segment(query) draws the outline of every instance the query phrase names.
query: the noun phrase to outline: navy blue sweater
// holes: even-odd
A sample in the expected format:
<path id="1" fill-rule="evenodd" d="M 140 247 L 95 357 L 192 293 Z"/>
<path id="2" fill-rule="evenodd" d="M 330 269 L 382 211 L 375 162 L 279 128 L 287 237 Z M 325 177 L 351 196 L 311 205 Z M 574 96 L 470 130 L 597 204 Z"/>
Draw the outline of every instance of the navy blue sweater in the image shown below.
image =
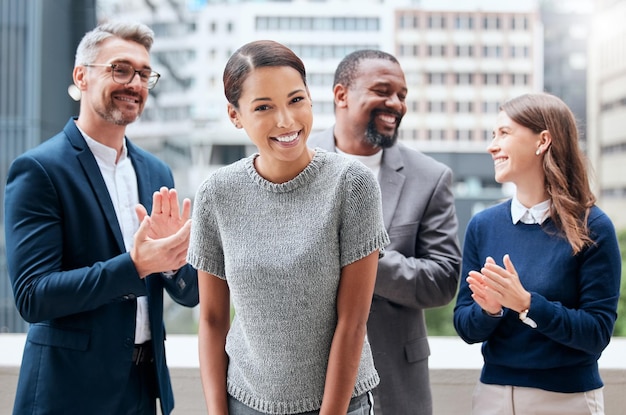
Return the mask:
<path id="1" fill-rule="evenodd" d="M 510 200 L 477 213 L 468 224 L 465 238 L 460 289 L 454 311 L 454 326 L 461 338 L 468 343 L 483 342 L 482 349 L 484 363 L 480 380 L 487 384 L 522 386 L 566 393 L 583 392 L 604 386 L 599 374 L 597 361 L 610 340 L 617 315 L 621 270 L 621 258 L 614 227 L 608 216 L 597 207 L 591 209 L 588 224 L 595 243 L 574 256 L 571 247 L 565 238 L 556 234 L 553 222 L 549 219 L 542 225 L 512 224 Z M 505 309 L 503 317 L 489 317 L 471 297 L 471 292 L 465 279 L 471 270 L 480 271 L 489 255 L 501 266 L 504 254 L 509 254 L 524 288 L 531 293 L 530 317 L 538 324 L 534 329 L 520 321 L 516 311 Z"/>

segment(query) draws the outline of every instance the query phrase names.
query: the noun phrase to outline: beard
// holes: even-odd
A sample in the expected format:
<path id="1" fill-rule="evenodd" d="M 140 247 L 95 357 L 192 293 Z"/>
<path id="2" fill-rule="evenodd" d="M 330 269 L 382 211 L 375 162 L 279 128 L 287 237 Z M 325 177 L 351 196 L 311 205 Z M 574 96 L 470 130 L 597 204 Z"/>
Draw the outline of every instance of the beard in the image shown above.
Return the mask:
<path id="1" fill-rule="evenodd" d="M 127 112 L 117 106 L 112 98 L 110 96 L 109 99 L 104 101 L 103 105 L 99 106 L 95 109 L 102 119 L 112 124 L 122 126 L 126 126 L 137 120 L 141 114 L 143 109 L 143 105 L 137 112 Z M 126 94 L 133 95 L 133 92 L 126 91 Z M 140 99 L 142 98 L 138 97 L 136 98 Z"/>
<path id="2" fill-rule="evenodd" d="M 379 132 L 376 127 L 375 120 L 376 114 L 380 111 L 373 111 L 367 126 L 365 134 L 365 141 L 373 146 L 383 148 L 388 148 L 392 146 L 396 143 L 398 136 L 398 131 L 402 117 L 400 114 L 394 113 L 397 117 L 398 121 L 395 129 L 392 135 L 387 135 Z"/>

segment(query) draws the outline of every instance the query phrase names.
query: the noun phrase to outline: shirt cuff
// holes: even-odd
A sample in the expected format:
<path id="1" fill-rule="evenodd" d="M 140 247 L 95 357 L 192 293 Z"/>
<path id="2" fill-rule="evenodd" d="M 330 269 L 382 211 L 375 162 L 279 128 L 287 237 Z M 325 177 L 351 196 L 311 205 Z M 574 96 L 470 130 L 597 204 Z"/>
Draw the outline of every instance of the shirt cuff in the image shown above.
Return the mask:
<path id="1" fill-rule="evenodd" d="M 176 273 L 179 271 L 177 270 L 169 270 L 171 271 L 166 271 L 162 272 L 163 276 L 164 276 L 168 279 L 172 279 Z"/>

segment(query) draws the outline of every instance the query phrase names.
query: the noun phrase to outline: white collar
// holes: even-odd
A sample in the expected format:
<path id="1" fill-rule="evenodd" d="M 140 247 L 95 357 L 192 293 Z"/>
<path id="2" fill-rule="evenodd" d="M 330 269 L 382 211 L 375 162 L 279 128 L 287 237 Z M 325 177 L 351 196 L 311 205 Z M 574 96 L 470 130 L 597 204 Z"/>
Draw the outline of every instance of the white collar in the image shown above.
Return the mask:
<path id="1" fill-rule="evenodd" d="M 117 160 L 117 152 L 116 150 L 101 143 L 92 138 L 84 132 L 81 128 L 77 126 L 77 127 L 85 139 L 86 142 L 91 151 L 97 159 L 105 163 L 105 165 L 114 166 L 118 163 L 126 159 L 127 153 L 126 139 L 123 140 L 123 146 L 121 154 L 119 160 Z"/>
<path id="2" fill-rule="evenodd" d="M 550 215 L 549 208 L 550 210 L 551 203 L 549 199 L 542 202 L 529 208 L 525 207 L 517 198 L 516 196 L 513 196 L 511 204 L 511 215 L 513 224 L 520 222 L 527 224 L 542 224 Z"/>

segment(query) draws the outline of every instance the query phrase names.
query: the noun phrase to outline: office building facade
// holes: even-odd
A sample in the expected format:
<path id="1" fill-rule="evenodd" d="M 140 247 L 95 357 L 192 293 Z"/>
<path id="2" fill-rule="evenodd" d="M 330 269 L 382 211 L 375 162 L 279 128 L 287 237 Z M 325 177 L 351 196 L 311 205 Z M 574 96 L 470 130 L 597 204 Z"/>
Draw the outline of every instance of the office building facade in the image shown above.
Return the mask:
<path id="1" fill-rule="evenodd" d="M 406 73 L 409 92 L 407 100 L 408 112 L 402 123 L 399 140 L 448 164 L 454 171 L 458 213 L 461 223 L 459 237 L 463 238 L 465 225 L 473 213 L 504 196 L 501 186 L 494 182 L 491 158 L 485 151 L 500 103 L 521 93 L 542 90 L 542 28 L 538 7 L 534 1 L 514 5 L 493 0 L 453 1 L 370 0 L 284 1 L 151 1 L 149 6 L 142 0 L 107 0 L 109 16 L 122 15 L 143 21 L 155 29 L 156 39 L 153 54 L 153 67 L 163 74 L 141 121 L 129 127 L 129 135 L 164 158 L 175 168 L 179 190 L 187 196 L 192 196 L 200 182 L 215 168 L 255 151 L 243 131 L 234 129 L 228 121 L 222 83 L 222 71 L 228 58 L 236 48 L 251 40 L 270 39 L 283 43 L 296 52 L 306 64 L 308 81 L 314 104 L 314 130 L 329 128 L 334 123 L 332 85 L 335 67 L 345 55 L 357 49 L 374 48 L 393 53 L 398 58 Z"/>
<path id="2" fill-rule="evenodd" d="M 588 126 L 588 152 L 591 164 L 594 168 L 594 191 L 598 198 L 598 204 L 611 218 L 618 229 L 626 229 L 626 176 L 625 172 L 626 158 L 626 130 L 623 123 L 626 118 L 626 28 L 623 19 L 626 14 L 626 0 L 596 0 L 588 51 L 589 63 L 587 112 Z"/>

